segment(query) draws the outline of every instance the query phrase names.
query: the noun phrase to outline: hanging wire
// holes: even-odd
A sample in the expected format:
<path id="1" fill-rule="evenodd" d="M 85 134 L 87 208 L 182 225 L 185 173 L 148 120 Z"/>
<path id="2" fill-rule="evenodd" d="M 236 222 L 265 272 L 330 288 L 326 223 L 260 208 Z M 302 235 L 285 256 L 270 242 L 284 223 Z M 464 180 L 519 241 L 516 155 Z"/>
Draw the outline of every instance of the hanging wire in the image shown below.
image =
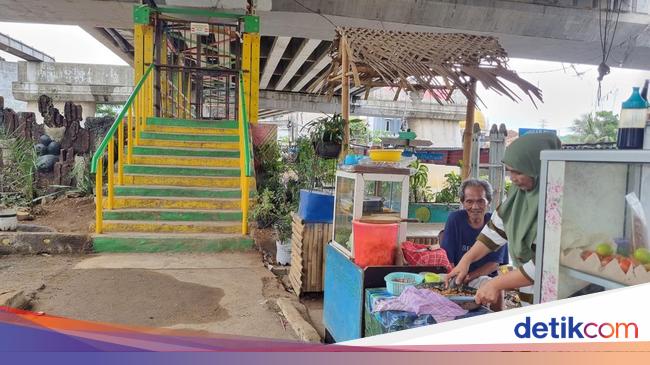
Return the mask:
<path id="1" fill-rule="evenodd" d="M 600 105 L 602 93 L 602 81 L 605 76 L 610 73 L 610 68 L 607 63 L 614 41 L 621 11 L 623 0 L 618 0 L 616 12 L 616 19 L 613 26 L 613 30 L 611 33 L 611 39 L 608 33 L 611 23 L 613 15 L 612 16 L 616 3 L 612 4 L 611 11 L 609 4 L 610 0 L 606 0 L 605 9 L 601 6 L 602 0 L 599 3 L 599 27 L 601 50 L 601 56 L 602 54 L 601 62 L 598 67 L 598 79 L 597 101 Z M 605 14 L 605 20 L 603 25 L 603 11 Z"/>

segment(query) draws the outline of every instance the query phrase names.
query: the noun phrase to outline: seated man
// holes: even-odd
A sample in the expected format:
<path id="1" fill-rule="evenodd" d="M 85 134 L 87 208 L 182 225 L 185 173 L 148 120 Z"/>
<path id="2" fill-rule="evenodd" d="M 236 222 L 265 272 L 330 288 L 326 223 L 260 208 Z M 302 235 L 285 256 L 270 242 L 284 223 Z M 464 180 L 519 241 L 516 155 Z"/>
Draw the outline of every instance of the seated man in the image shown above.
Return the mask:
<path id="1" fill-rule="evenodd" d="M 490 221 L 491 214 L 486 212 L 492 197 L 492 188 L 488 182 L 476 179 L 469 179 L 462 182 L 459 190 L 460 200 L 463 208 L 450 214 L 445 225 L 444 234 L 440 245 L 446 252 L 449 260 L 455 267 L 464 255 L 472 247 L 485 224 Z M 468 286 L 477 288 L 486 280 L 495 275 L 498 266 L 508 263 L 508 251 L 505 244 L 499 249 L 487 255 L 482 259 L 473 263 L 465 280 Z"/>

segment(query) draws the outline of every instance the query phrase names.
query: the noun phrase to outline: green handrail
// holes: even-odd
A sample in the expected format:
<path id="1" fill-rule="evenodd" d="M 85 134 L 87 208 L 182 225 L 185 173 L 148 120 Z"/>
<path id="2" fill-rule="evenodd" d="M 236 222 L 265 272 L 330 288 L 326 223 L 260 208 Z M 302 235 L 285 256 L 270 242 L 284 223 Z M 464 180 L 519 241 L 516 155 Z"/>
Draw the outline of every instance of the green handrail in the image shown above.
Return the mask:
<path id="1" fill-rule="evenodd" d="M 121 124 L 142 86 L 154 67 L 152 63 L 145 71 L 143 75 L 136 85 L 133 91 L 129 97 L 107 133 L 94 154 L 91 161 L 91 173 L 96 173 L 98 162 L 103 155 L 111 138 L 113 138 L 117 129 Z"/>
<path id="2" fill-rule="evenodd" d="M 249 143 L 250 138 L 249 135 L 249 122 L 246 109 L 246 102 L 244 92 L 243 74 L 240 70 L 240 75 L 239 79 L 240 83 L 239 91 L 239 96 L 242 102 L 242 108 L 241 112 L 243 117 L 244 139 L 244 147 L 245 151 L 244 155 L 245 161 L 245 171 L 247 177 L 253 176 L 251 169 L 251 162 L 250 164 L 251 157 L 251 153 Z"/>

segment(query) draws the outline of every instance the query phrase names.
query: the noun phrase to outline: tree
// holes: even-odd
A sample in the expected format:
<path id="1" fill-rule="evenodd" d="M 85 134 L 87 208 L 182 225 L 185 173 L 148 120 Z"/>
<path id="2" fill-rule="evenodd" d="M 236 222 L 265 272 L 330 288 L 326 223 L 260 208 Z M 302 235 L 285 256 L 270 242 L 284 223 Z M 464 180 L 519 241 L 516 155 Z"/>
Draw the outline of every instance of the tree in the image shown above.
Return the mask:
<path id="1" fill-rule="evenodd" d="M 615 142 L 617 138 L 618 120 L 618 116 L 609 111 L 600 111 L 593 114 L 584 114 L 579 119 L 575 119 L 570 129 L 573 133 L 569 139 L 571 142 L 580 143 L 592 143 Z"/>
<path id="2" fill-rule="evenodd" d="M 95 116 L 98 117 L 109 117 L 113 118 L 117 117 L 117 116 L 119 112 L 122 107 L 121 105 L 105 104 L 98 104 L 96 107 L 96 111 Z"/>

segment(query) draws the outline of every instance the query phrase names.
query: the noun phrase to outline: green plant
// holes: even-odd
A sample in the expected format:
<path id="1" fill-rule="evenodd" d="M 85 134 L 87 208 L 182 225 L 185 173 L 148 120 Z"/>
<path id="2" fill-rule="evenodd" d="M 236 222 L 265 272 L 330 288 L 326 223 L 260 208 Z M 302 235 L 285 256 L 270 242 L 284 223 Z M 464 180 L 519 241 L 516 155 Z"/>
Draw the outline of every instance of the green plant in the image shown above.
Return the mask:
<path id="1" fill-rule="evenodd" d="M 311 121 L 304 126 L 308 131 L 312 141 L 315 143 L 321 142 L 343 143 L 344 130 L 345 126 L 344 120 L 341 114 L 334 114 L 331 116 L 327 116 L 318 118 Z"/>
<path id="2" fill-rule="evenodd" d="M 296 140 L 296 157 L 290 166 L 298 177 L 300 189 L 312 189 L 327 186 L 332 186 L 335 178 L 336 170 L 336 160 L 323 159 L 317 156 L 313 144 L 309 139 L 303 137 Z"/>
<path id="3" fill-rule="evenodd" d="M 292 221 L 291 216 L 287 214 L 281 217 L 276 221 L 274 225 L 278 233 L 279 240 L 282 242 L 286 242 L 290 240 L 292 235 Z"/>
<path id="4" fill-rule="evenodd" d="M 70 171 L 70 176 L 73 178 L 80 193 L 86 196 L 93 195 L 93 191 L 95 184 L 94 174 L 90 173 L 90 162 L 88 158 L 84 158 L 82 163 L 75 163 L 71 172 Z"/>
<path id="5" fill-rule="evenodd" d="M 410 187 L 409 202 L 428 202 L 433 200 L 434 196 L 428 183 L 428 167 L 417 160 L 410 165 L 410 167 L 414 168 L 416 172 L 410 178 L 409 183 Z"/>
<path id="6" fill-rule="evenodd" d="M 0 130 L 0 140 L 3 144 L 3 153 L 10 156 L 8 163 L 2 167 L 0 177 L 0 204 L 6 206 L 30 206 L 35 194 L 35 176 L 37 155 L 33 145 L 32 141 L 12 135 L 7 134 Z"/>
<path id="7" fill-rule="evenodd" d="M 257 170 L 256 177 L 258 190 L 262 190 L 263 188 L 267 188 L 274 192 L 279 190 L 281 187 L 281 177 L 286 168 L 281 157 L 279 145 L 275 140 L 254 148 L 254 154 L 259 164 L 259 168 Z"/>
<path id="8" fill-rule="evenodd" d="M 98 104 L 96 107 L 95 117 L 106 117 L 115 118 L 121 109 L 122 107 L 121 105 L 107 104 Z"/>
<path id="9" fill-rule="evenodd" d="M 451 172 L 444 175 L 446 180 L 444 188 L 439 192 L 435 194 L 435 203 L 455 203 L 459 202 L 459 190 L 462 180 L 461 176 L 453 172 Z"/>
<path id="10" fill-rule="evenodd" d="M 582 115 L 580 118 L 574 120 L 570 129 L 572 134 L 563 138 L 568 143 L 592 143 L 613 142 L 617 140 L 618 122 L 618 116 L 609 111 L 600 111 L 593 114 L 591 113 Z"/>
<path id="11" fill-rule="evenodd" d="M 266 228 L 270 227 L 278 220 L 278 216 L 275 204 L 275 199 L 274 192 L 269 189 L 265 189 L 258 196 L 253 207 L 251 216 L 258 224 L 258 228 Z"/>

